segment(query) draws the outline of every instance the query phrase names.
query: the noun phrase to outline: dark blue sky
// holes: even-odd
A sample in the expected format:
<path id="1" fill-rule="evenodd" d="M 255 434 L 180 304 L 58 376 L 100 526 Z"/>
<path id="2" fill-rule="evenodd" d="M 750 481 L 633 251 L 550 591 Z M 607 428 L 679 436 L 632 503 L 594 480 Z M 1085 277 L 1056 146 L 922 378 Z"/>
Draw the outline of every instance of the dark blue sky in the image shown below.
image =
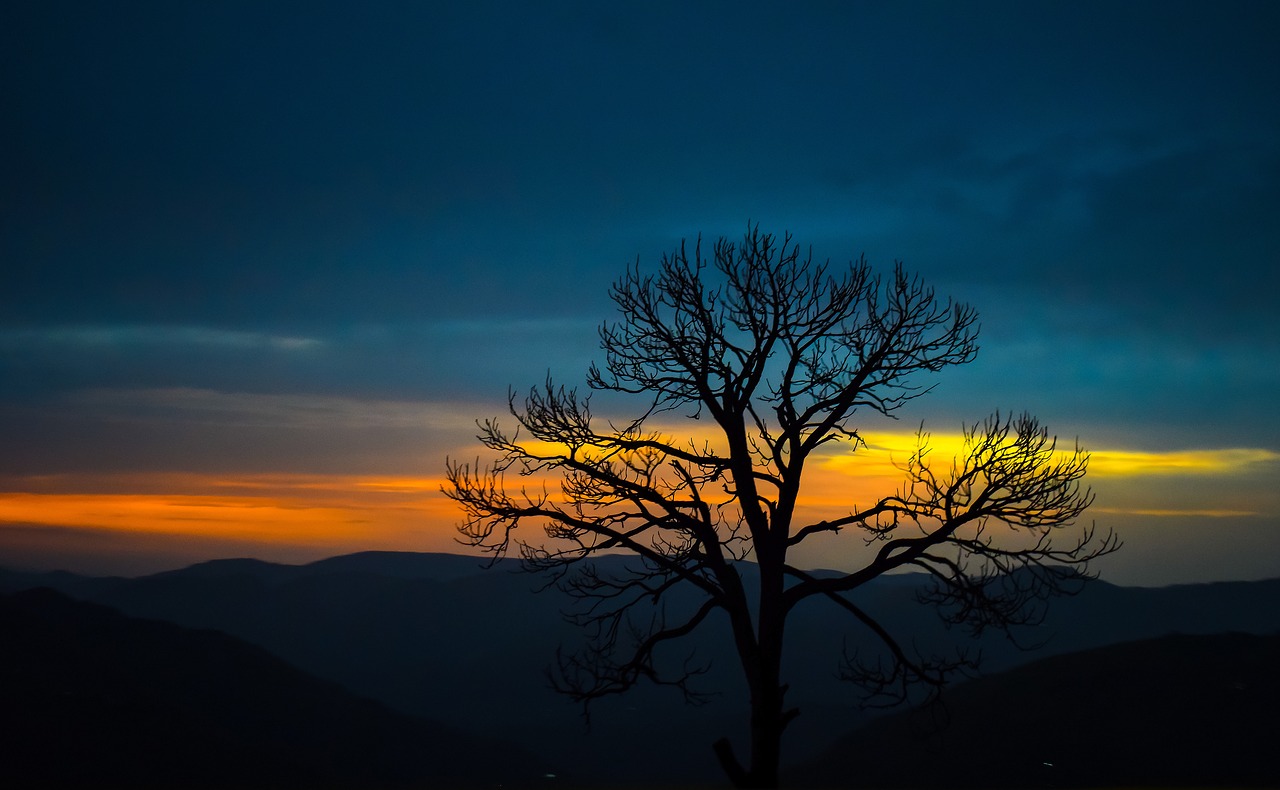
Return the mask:
<path id="1" fill-rule="evenodd" d="M 1275 308 L 1280 262 L 1280 5 L 1255 3 L 82 3 L 14 1 L 0 11 L 0 420 L 9 490 L 29 490 L 31 475 L 233 470 L 439 474 L 440 433 L 265 427 L 241 413 L 249 397 L 356 403 L 471 404 L 481 417 L 507 392 L 546 374 L 577 382 L 594 351 L 594 326 L 610 316 L 607 286 L 637 254 L 648 265 L 685 237 L 741 234 L 750 219 L 770 231 L 791 230 L 821 257 L 903 261 L 946 293 L 975 304 L 984 321 L 980 361 L 950 375 L 912 420 L 971 421 L 996 407 L 1031 410 L 1091 447 L 1152 451 L 1251 449 L 1264 453 L 1225 488 L 1245 513 L 1261 512 L 1257 480 L 1274 480 L 1280 444 L 1280 322 Z M 1235 519 L 1261 536 L 1259 515 Z"/>

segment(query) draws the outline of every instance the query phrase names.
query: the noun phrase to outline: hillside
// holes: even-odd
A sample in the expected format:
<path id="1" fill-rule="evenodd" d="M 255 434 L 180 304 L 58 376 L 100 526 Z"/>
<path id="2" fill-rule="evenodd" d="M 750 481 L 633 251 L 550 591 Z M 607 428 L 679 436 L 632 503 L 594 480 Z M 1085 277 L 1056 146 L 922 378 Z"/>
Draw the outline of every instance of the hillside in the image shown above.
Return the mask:
<path id="1" fill-rule="evenodd" d="M 1280 766 L 1274 759 L 1275 716 L 1280 707 L 1280 636 L 1224 635 L 1171 635 L 1040 660 L 1003 673 L 962 684 L 947 692 L 942 706 L 887 716 L 844 736 L 819 758 L 790 772 L 796 784 L 822 787 L 933 788 L 937 787 L 996 788 L 1134 786 L 1280 786 Z"/>
<path id="2" fill-rule="evenodd" d="M 85 579 L 64 574 L 32 576 L 0 573 L 0 588 L 17 589 L 36 582 L 57 584 L 70 594 L 109 605 L 129 614 L 225 632 L 262 647 L 303 670 L 400 711 L 524 745 L 547 761 L 548 771 L 594 781 L 624 778 L 655 784 L 721 779 L 709 746 L 718 737 L 744 738 L 746 717 L 742 684 L 724 622 L 712 618 L 694 639 L 667 652 L 668 661 L 683 661 L 690 655 L 710 668 L 697 687 L 716 694 L 706 706 L 688 708 L 674 690 L 643 685 L 627 694 L 599 702 L 588 730 L 578 708 L 549 689 L 544 672 L 558 648 L 579 646 L 583 635 L 560 618 L 571 602 L 554 590 L 536 593 L 540 579 L 513 571 L 512 560 L 488 570 L 473 556 L 370 552 L 295 567 L 247 560 L 222 560 L 137 579 Z M 997 672 L 1048 656 L 1173 633 L 1204 634 L 1232 631 L 1266 634 L 1280 631 L 1280 580 L 1143 589 L 1093 583 L 1078 597 L 1053 601 L 1045 623 L 1020 635 L 1040 649 L 1024 652 L 995 634 L 981 640 L 985 672 Z M 785 750 L 794 763 L 814 758 L 844 734 L 872 717 L 857 708 L 857 691 L 835 678 L 842 647 L 872 652 L 877 646 L 835 607 L 815 600 L 796 610 L 788 628 L 788 700 L 803 711 L 788 731 Z M 944 629 L 931 611 L 916 604 L 917 577 L 880 579 L 859 592 L 859 604 L 921 649 L 947 649 L 965 635 Z M 752 565 L 743 565 L 749 585 Z"/>
<path id="3" fill-rule="evenodd" d="M 394 711 L 301 672 L 255 646 L 226 635 L 126 617 L 104 607 L 71 600 L 49 589 L 0 596 L 0 630 L 5 640 L 0 655 L 0 741 L 7 787 L 250 788 L 381 788 L 526 782 L 536 775 L 534 759 L 514 749 Z"/>

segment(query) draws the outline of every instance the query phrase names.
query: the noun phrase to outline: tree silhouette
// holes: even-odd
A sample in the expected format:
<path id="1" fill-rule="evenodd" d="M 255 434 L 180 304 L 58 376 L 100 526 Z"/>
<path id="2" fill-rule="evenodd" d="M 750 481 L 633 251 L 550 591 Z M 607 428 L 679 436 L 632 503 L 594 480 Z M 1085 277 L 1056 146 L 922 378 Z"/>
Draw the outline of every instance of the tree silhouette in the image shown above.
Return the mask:
<path id="1" fill-rule="evenodd" d="M 744 766 L 725 738 L 713 745 L 726 774 L 740 787 L 777 787 L 781 735 L 799 711 L 786 705 L 782 660 L 787 617 L 805 599 L 821 598 L 880 638 L 888 658 L 872 662 L 846 655 L 842 674 L 865 687 L 872 701 L 901 701 L 914 684 L 935 688 L 973 664 L 966 656 L 916 655 L 857 603 L 858 588 L 887 572 L 905 569 L 926 570 L 933 585 L 921 598 L 950 623 L 967 625 L 974 634 L 1037 621 L 1049 596 L 1072 592 L 1089 577 L 1088 562 L 1119 547 L 1114 535 L 1082 528 L 1063 545 L 1053 541 L 1093 500 L 1083 481 L 1089 456 L 1077 446 L 1063 451 L 1034 417 L 994 415 L 964 430 L 964 455 L 935 464 L 923 430 L 914 453 L 902 463 L 903 485 L 874 503 L 812 523 L 797 518 L 806 464 L 825 446 L 840 442 L 855 451 L 866 447 L 851 418 L 863 411 L 889 416 L 930 389 L 917 379 L 975 358 L 977 314 L 967 305 L 942 300 L 899 265 L 883 280 L 862 258 L 839 270 L 802 255 L 789 233 L 780 240 L 751 226 L 740 243 L 718 239 L 709 260 L 698 245 L 666 255 L 656 276 L 642 274 L 638 262 L 610 290 L 622 319 L 599 329 L 605 363 L 588 371 L 590 389 L 645 396 L 645 410 L 624 424 L 593 418 L 588 397 L 549 381 L 508 405 L 518 427 L 510 431 L 492 419 L 480 422 L 479 440 L 498 457 L 488 465 L 448 461 L 445 493 L 463 507 L 462 540 L 498 556 L 515 547 L 529 569 L 549 572 L 586 605 L 570 617 L 586 627 L 590 643 L 579 653 L 561 654 L 552 676 L 559 689 L 584 703 L 626 690 L 642 680 L 674 685 L 696 700 L 691 681 L 702 669 L 687 663 L 673 669 L 654 659 L 658 647 L 690 634 L 716 613 L 726 615 L 750 695 L 750 754 Z M 813 575 L 788 563 L 788 552 L 809 538 L 855 528 L 873 549 L 863 567 L 841 576 Z M 701 420 L 714 438 L 682 438 L 654 426 L 670 413 Z M 585 560 L 603 552 L 631 552 L 642 560 L 610 573 Z M 677 588 L 695 589 L 699 605 L 674 617 L 660 604 Z M 757 566 L 759 592 L 752 597 L 741 573 L 748 558 Z M 510 485 L 507 472 L 536 479 L 534 484 Z M 516 534 L 525 524 L 542 528 L 531 539 Z"/>

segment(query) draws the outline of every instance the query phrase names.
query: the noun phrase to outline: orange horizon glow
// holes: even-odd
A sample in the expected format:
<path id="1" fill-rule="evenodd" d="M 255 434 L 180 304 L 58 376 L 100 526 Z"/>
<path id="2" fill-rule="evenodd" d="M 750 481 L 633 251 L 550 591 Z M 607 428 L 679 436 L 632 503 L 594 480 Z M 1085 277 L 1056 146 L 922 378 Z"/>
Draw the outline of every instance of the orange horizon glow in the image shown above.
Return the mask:
<path id="1" fill-rule="evenodd" d="M 419 546 L 429 551 L 453 545 L 453 530 L 440 528 L 456 521 L 457 510 L 439 491 L 442 478 L 371 478 L 343 476 L 268 475 L 237 478 L 178 473 L 160 473 L 155 475 L 95 476 L 85 480 L 87 489 L 119 486 L 133 490 L 120 492 L 98 490 L 91 493 L 48 490 L 50 481 L 45 480 L 44 491 L 0 492 L 0 523 L 83 528 L 112 532 L 250 541 L 271 544 Z M 58 487 L 75 486 L 74 476 L 58 476 Z"/>
<path id="2" fill-rule="evenodd" d="M 433 550 L 459 547 L 453 537 L 462 513 L 440 490 L 444 476 L 296 474 L 218 475 L 178 472 L 33 476 L 0 480 L 0 524 L 87 528 L 112 532 L 248 540 L 272 544 L 376 545 Z M 1280 454 L 1252 448 L 1165 451 L 1100 450 L 1092 452 L 1088 481 L 1123 493 L 1124 508 L 1101 502 L 1090 512 L 1114 515 L 1228 517 L 1257 515 L 1247 502 L 1180 502 L 1174 507 L 1144 492 L 1143 479 L 1231 476 L 1261 473 L 1280 460 Z M 848 444 L 817 455 L 806 474 L 801 517 L 815 519 L 848 513 L 898 489 L 902 475 L 893 462 L 901 462 L 915 449 L 915 432 L 865 434 L 866 446 L 850 453 Z M 929 440 L 936 462 L 946 463 L 963 448 L 961 435 L 933 434 Z"/>

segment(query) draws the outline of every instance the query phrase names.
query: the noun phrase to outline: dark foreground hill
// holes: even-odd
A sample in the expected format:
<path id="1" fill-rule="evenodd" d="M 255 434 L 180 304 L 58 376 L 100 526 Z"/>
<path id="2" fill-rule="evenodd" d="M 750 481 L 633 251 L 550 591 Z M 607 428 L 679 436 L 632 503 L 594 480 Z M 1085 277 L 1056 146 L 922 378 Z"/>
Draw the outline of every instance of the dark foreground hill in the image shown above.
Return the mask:
<path id="1" fill-rule="evenodd" d="M 726 735 L 744 750 L 747 718 L 744 686 L 726 623 L 714 615 L 690 641 L 673 646 L 666 659 L 710 666 L 696 688 L 716 694 L 702 707 L 687 707 L 675 689 L 647 685 L 597 704 L 588 730 L 577 707 L 551 690 L 544 672 L 561 645 L 570 650 L 582 644 L 583 632 L 566 624 L 559 613 L 573 602 L 554 590 L 534 594 L 540 579 L 511 571 L 518 561 L 485 571 L 476 557 L 382 552 L 346 556 L 298 567 L 250 560 L 222 560 L 137 579 L 87 579 L 66 574 L 25 575 L 0 572 L 0 589 L 46 584 L 132 615 L 222 631 L 260 646 L 305 671 L 402 712 L 521 745 L 546 761 L 547 771 L 600 785 L 627 781 L 648 786 L 721 780 L 710 743 Z M 1038 651 L 1022 652 L 996 634 L 979 642 L 985 672 L 1003 671 L 1036 658 L 1173 633 L 1280 632 L 1280 580 L 1142 589 L 1093 582 L 1077 597 L 1053 601 L 1044 624 L 1021 633 L 1025 643 L 1044 645 Z M 826 601 L 812 601 L 797 609 L 788 624 L 788 701 L 802 710 L 786 734 L 785 755 L 797 764 L 812 758 L 870 717 L 857 708 L 858 693 L 835 676 L 843 647 L 875 656 L 875 638 Z M 949 654 L 964 634 L 944 629 L 933 612 L 915 601 L 919 577 L 882 578 L 858 591 L 857 603 L 919 649 Z M 743 563 L 744 579 L 752 585 L 752 566 Z M 676 595 L 672 606 L 689 606 Z"/>
<path id="2" fill-rule="evenodd" d="M 252 788 L 356 788 L 445 787 L 524 783 L 536 777 L 532 757 L 389 709 L 378 703 L 354 697 L 335 684 L 309 676 L 255 646 L 218 632 L 190 630 L 170 624 L 130 618 L 102 606 L 73 601 L 49 589 L 39 589 L 0 597 L 0 777 L 5 787 Z"/>
<path id="3" fill-rule="evenodd" d="M 1169 787 L 1280 787 L 1280 763 L 1276 759 L 1276 720 L 1280 713 L 1280 636 L 1226 634 L 1207 636 L 1173 635 L 1049 658 L 957 686 L 946 694 L 945 707 L 890 715 L 843 738 L 818 759 L 792 773 L 791 780 L 802 786 L 902 788 Z"/>

